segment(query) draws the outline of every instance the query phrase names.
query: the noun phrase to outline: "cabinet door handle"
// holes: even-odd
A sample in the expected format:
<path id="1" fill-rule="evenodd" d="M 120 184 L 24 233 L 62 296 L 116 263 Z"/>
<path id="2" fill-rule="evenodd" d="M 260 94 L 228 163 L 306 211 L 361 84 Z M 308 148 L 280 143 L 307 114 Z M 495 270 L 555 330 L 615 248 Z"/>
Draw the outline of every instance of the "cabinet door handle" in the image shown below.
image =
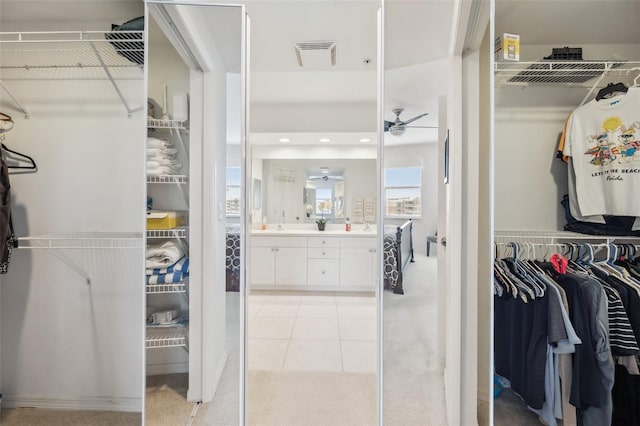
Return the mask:
<path id="1" fill-rule="evenodd" d="M 326 254 L 323 250 L 322 255 L 324 256 Z"/>
<path id="2" fill-rule="evenodd" d="M 325 273 L 324 269 L 322 272 L 323 276 Z"/>

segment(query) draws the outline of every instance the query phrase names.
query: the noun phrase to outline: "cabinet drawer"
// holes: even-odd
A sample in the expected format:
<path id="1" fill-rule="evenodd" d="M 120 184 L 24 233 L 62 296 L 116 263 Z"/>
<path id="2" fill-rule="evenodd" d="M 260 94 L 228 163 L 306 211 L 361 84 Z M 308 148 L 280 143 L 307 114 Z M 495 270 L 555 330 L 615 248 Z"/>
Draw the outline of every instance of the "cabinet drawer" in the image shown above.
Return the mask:
<path id="1" fill-rule="evenodd" d="M 321 237 L 308 237 L 308 247 L 324 248 L 322 247 L 339 248 L 339 238 Z"/>
<path id="2" fill-rule="evenodd" d="M 308 262 L 308 285 L 339 285 L 339 259 L 310 259 Z"/>
<path id="3" fill-rule="evenodd" d="M 308 257 L 318 259 L 339 259 L 339 248 L 308 248 Z"/>
<path id="4" fill-rule="evenodd" d="M 377 244 L 377 238 L 369 237 L 352 237 L 348 238 L 340 238 L 340 248 L 376 248 Z"/>
<path id="5" fill-rule="evenodd" d="M 251 246 L 256 247 L 306 247 L 307 245 L 306 237 L 251 237 Z"/>

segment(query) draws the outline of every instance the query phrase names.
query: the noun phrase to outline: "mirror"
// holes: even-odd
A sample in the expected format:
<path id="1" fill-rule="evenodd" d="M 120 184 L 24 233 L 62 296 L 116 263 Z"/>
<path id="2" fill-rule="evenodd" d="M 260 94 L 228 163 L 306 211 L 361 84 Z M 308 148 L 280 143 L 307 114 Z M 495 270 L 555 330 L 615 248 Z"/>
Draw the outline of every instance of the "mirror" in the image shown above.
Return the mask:
<path id="1" fill-rule="evenodd" d="M 359 199 L 375 197 L 376 165 L 375 159 L 310 159 L 306 158 L 286 159 L 262 159 L 256 172 L 262 171 L 258 176 L 253 178 L 254 191 L 253 210 L 256 215 L 254 223 L 274 224 L 279 223 L 311 223 L 320 218 L 328 219 L 328 223 L 341 224 L 348 218 L 354 223 L 364 223 L 363 213 L 356 211 L 354 201 Z M 256 198 L 256 181 L 265 188 L 260 193 L 260 197 Z M 375 218 L 368 218 L 371 223 L 375 222 Z M 324 209 L 319 205 L 324 201 Z"/>
<path id="2" fill-rule="evenodd" d="M 241 328 L 241 299 L 240 229 L 242 197 L 244 193 L 241 142 L 244 138 L 243 68 L 245 14 L 243 6 L 217 6 L 148 1 L 149 42 L 148 93 L 157 106 L 149 121 L 147 157 L 159 157 L 157 162 L 169 163 L 172 169 L 147 180 L 147 192 L 154 209 L 180 213 L 181 221 L 147 230 L 147 261 L 153 260 L 158 250 L 168 257 L 177 251 L 183 256 L 180 262 L 147 272 L 147 279 L 159 283 L 152 289 L 147 285 L 146 418 L 145 424 L 184 424 L 188 422 L 216 425 L 240 424 Z M 260 182 L 254 182 L 253 193 L 260 200 Z M 164 311 L 178 316 L 176 320 L 160 316 Z"/>
<path id="3" fill-rule="evenodd" d="M 250 132 L 248 136 L 247 182 L 261 181 L 261 199 L 252 201 L 246 226 L 247 244 L 246 425 L 377 425 L 377 296 L 378 273 L 376 203 L 379 192 L 376 135 L 377 83 L 377 17 L 380 1 L 335 1 L 313 0 L 301 2 L 270 1 L 250 2 L 246 7 L 252 18 L 251 37 Z"/>
<path id="4" fill-rule="evenodd" d="M 384 424 L 423 425 L 447 424 L 444 383 L 445 323 L 443 314 L 445 307 L 442 273 L 443 250 L 435 244 L 439 221 L 439 191 L 443 182 L 441 145 L 445 134 L 446 124 L 446 98 L 448 87 L 448 47 L 453 11 L 453 2 L 393 1 L 385 3 L 385 26 L 384 117 L 390 130 L 384 133 L 384 225 L 385 233 L 383 313 L 384 325 L 383 360 L 383 398 Z M 395 124 L 398 119 L 410 124 Z"/>

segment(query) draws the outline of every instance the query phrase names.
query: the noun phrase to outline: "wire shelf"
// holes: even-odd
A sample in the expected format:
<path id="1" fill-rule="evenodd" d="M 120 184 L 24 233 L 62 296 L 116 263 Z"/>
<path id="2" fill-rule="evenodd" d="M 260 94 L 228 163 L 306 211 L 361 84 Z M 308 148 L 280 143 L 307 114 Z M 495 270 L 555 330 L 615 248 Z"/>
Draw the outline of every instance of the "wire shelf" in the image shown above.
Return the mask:
<path id="1" fill-rule="evenodd" d="M 177 228 L 161 230 L 153 230 L 149 229 L 146 233 L 148 238 L 187 238 L 187 227 L 179 227 Z"/>
<path id="2" fill-rule="evenodd" d="M 97 232 L 76 232 L 72 233 L 55 234 L 36 236 L 18 237 L 18 248 L 27 249 L 137 249 L 142 248 L 142 233 Z"/>
<path id="3" fill-rule="evenodd" d="M 188 130 L 188 126 L 186 121 L 173 120 L 161 119 L 157 119 L 147 118 L 147 127 L 150 129 L 163 129 L 184 130 Z"/>
<path id="4" fill-rule="evenodd" d="M 612 82 L 622 82 L 629 86 L 633 85 L 634 79 L 640 75 L 640 62 L 628 61 L 549 61 L 545 60 L 536 62 L 495 62 L 495 87 L 505 87 L 514 86 L 518 87 L 539 86 L 553 86 L 562 85 L 566 87 L 585 88 L 592 88 L 597 83 L 597 87 L 603 87 Z"/>
<path id="5" fill-rule="evenodd" d="M 187 290 L 186 283 L 182 282 L 180 283 L 164 284 L 146 285 L 146 294 L 159 294 L 180 293 L 186 293 Z"/>
<path id="6" fill-rule="evenodd" d="M 566 231 L 494 231 L 494 239 L 501 242 L 510 241 L 516 242 L 523 241 L 543 240 L 556 241 L 560 240 L 565 241 L 600 241 L 604 242 L 625 241 L 639 241 L 640 237 L 626 236 L 614 236 L 592 235 L 578 233 Z"/>
<path id="7" fill-rule="evenodd" d="M 188 183 L 188 177 L 185 175 L 155 175 L 151 176 L 147 176 L 147 183 L 173 184 L 184 184 Z"/>
<path id="8" fill-rule="evenodd" d="M 176 347 L 187 347 L 187 336 L 188 332 L 186 327 L 175 327 L 163 329 L 156 329 L 147 327 L 146 348 L 150 349 Z"/>
<path id="9" fill-rule="evenodd" d="M 142 31 L 82 32 L 74 31 L 70 32 L 22 32 L 0 33 L 0 53 L 2 57 L 2 63 L 0 67 L 0 79 L 5 80 L 28 80 L 51 79 L 79 80 L 88 79 L 141 80 L 144 76 L 142 68 L 144 61 L 144 40 Z"/>

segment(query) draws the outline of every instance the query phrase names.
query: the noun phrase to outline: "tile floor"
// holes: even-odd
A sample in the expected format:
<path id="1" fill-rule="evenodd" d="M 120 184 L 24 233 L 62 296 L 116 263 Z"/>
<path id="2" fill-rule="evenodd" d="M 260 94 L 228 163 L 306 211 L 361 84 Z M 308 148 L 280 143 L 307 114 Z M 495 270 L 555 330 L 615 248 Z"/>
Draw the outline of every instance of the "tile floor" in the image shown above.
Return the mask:
<path id="1" fill-rule="evenodd" d="M 248 355 L 249 370 L 288 371 L 345 372 L 376 373 L 376 299 L 374 293 L 326 293 L 316 294 L 284 292 L 255 292 L 248 297 L 248 322 L 249 326 Z"/>

